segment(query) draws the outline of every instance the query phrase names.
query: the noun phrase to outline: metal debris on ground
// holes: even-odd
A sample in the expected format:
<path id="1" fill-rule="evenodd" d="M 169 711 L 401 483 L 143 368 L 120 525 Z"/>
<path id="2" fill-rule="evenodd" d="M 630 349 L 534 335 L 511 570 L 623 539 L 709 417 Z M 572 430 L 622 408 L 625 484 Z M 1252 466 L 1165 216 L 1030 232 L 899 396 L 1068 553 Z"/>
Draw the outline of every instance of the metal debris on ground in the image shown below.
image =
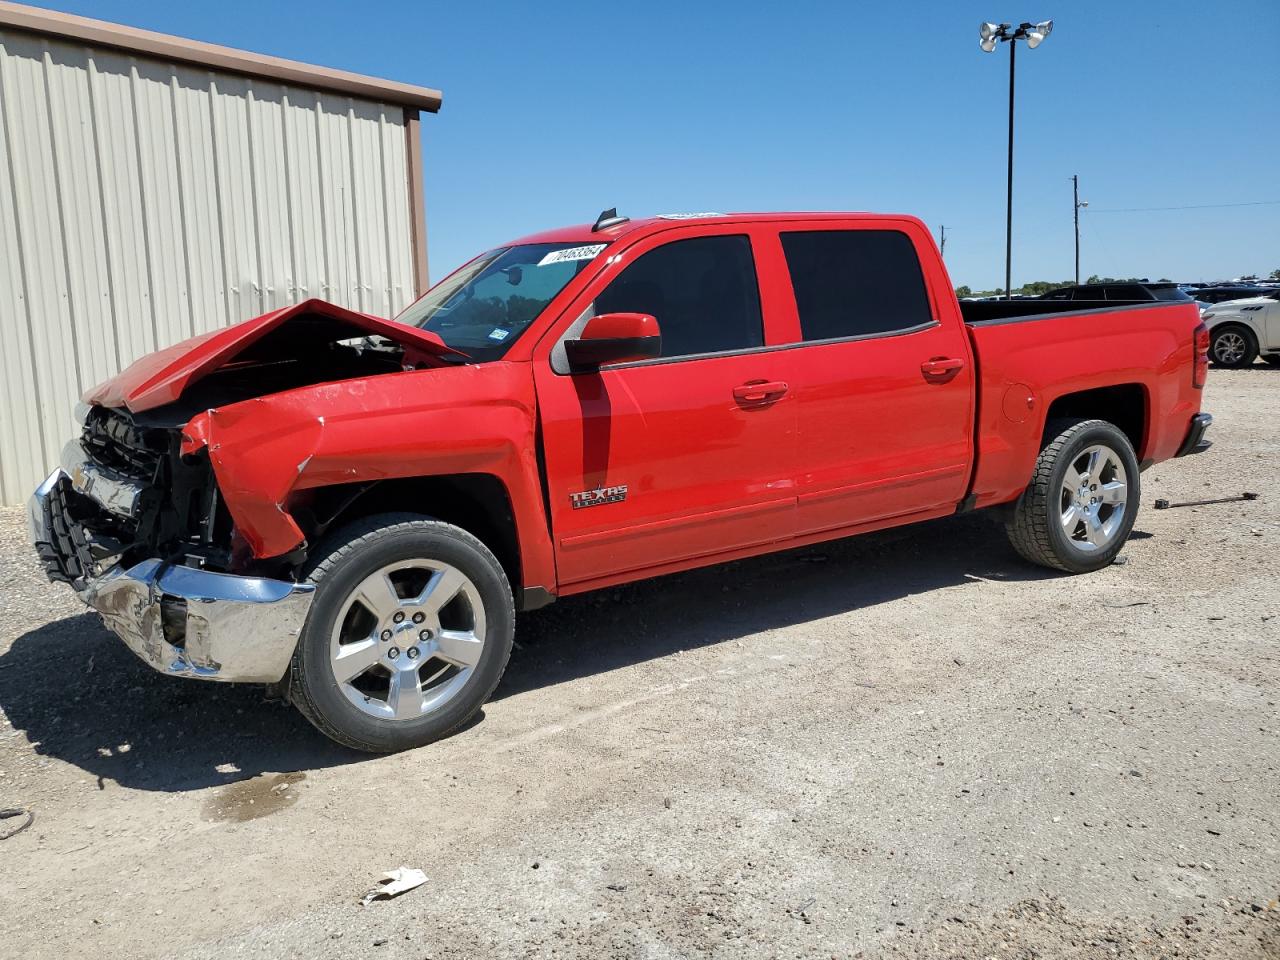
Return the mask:
<path id="1" fill-rule="evenodd" d="M 425 873 L 418 869 L 403 867 L 383 873 L 378 885 L 367 891 L 360 900 L 363 907 L 376 900 L 390 899 L 416 888 L 428 881 Z"/>
<path id="2" fill-rule="evenodd" d="M 30 827 L 34 821 L 34 812 L 24 808 L 6 808 L 0 810 L 0 820 L 16 818 L 25 815 L 25 821 L 18 826 L 0 833 L 0 841 L 6 840 L 22 832 Z"/>
<path id="3" fill-rule="evenodd" d="M 1244 501 L 1253 501 L 1259 499 L 1259 494 L 1255 492 L 1244 492 L 1238 496 L 1192 501 L 1179 502 L 1175 503 L 1163 498 L 1157 499 L 1154 504 L 1154 509 L 1161 510 L 1182 507 L 1211 505 Z"/>

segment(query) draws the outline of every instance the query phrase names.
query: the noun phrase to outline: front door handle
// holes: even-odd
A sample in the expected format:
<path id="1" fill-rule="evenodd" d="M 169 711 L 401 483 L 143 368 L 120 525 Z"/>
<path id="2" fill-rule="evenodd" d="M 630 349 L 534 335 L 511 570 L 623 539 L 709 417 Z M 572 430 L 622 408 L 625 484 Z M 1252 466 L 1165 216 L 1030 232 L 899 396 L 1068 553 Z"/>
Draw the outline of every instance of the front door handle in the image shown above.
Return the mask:
<path id="1" fill-rule="evenodd" d="M 932 380 L 945 380 L 954 377 L 965 365 L 965 360 L 957 358 L 936 357 L 921 363 L 921 370 L 925 377 Z"/>
<path id="2" fill-rule="evenodd" d="M 734 399 L 741 404 L 759 404 L 770 403 L 779 399 L 788 392 L 789 388 L 787 382 L 758 380 L 749 382 L 734 388 L 733 393 Z"/>

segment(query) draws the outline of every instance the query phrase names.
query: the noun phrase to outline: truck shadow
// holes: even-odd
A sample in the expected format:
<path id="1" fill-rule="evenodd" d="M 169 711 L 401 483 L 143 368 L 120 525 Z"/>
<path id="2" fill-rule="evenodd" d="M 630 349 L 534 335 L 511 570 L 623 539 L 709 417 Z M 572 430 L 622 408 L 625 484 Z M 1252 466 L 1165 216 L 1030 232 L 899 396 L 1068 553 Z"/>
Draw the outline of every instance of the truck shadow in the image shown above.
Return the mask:
<path id="1" fill-rule="evenodd" d="M 510 664 L 493 700 L 654 659 L 682 650 L 711 645 L 779 627 L 795 625 L 978 579 L 1005 581 L 1043 580 L 1063 575 L 1022 562 L 1007 544 L 1002 529 L 989 514 L 979 512 L 806 547 L 645 581 L 565 599 L 522 618 Z M 1133 539 L 1150 535 L 1134 530 Z"/>
<path id="2" fill-rule="evenodd" d="M 981 578 L 1005 581 L 1046 580 L 1059 575 L 1024 563 L 1008 548 L 997 525 L 985 514 L 973 514 L 702 569 L 566 599 L 520 619 L 516 648 L 495 700 L 774 628 L 802 623 Z M 24 731 L 35 752 L 82 768 L 104 787 L 107 780 L 138 790 L 185 791 L 241 781 L 262 773 L 313 770 L 368 758 L 330 743 L 287 704 L 266 701 L 260 687 L 201 683 L 156 675 L 104 629 L 95 615 L 83 614 L 52 622 L 19 637 L 0 659 L 0 705 L 14 730 Z"/>
<path id="3" fill-rule="evenodd" d="M 69 763 L 96 777 L 100 790 L 110 781 L 141 790 L 184 791 L 244 780 L 267 771 L 291 772 L 351 762 L 362 757 L 327 741 L 287 704 L 265 701 L 262 687 L 191 682 L 154 673 L 103 627 L 96 614 L 87 613 L 52 622 L 18 637 L 0 660 L 0 706 L 13 728 L 24 731 L 36 753 Z"/>

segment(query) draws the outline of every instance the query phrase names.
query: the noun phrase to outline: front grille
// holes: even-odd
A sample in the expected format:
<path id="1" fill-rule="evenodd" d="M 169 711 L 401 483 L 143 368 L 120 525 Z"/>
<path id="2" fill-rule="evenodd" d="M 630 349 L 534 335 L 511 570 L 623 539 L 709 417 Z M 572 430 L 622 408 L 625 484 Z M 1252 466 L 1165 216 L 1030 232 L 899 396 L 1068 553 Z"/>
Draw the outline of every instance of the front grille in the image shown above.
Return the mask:
<path id="1" fill-rule="evenodd" d="M 178 455 L 180 433 L 176 426 L 148 426 L 136 424 L 127 411 L 96 407 L 88 414 L 79 443 L 91 463 L 123 481 L 110 490 L 94 481 L 86 469 L 75 482 L 65 475 L 47 494 L 44 521 L 50 543 L 37 545 L 51 579 L 68 581 L 79 587 L 117 563 L 126 566 L 151 558 L 170 560 L 195 557 L 213 569 L 227 569 L 230 562 L 231 517 L 217 496 L 217 486 L 207 456 L 183 458 Z M 129 509 L 117 509 L 122 502 L 115 494 L 122 486 L 126 492 L 137 486 Z"/>
<path id="2" fill-rule="evenodd" d="M 82 435 L 82 444 L 86 452 L 96 463 L 136 479 L 155 483 L 160 465 L 167 452 L 170 439 L 169 430 L 139 427 L 124 412 L 102 408 L 95 408 L 86 421 Z"/>
<path id="3" fill-rule="evenodd" d="M 74 491 L 69 480 L 64 477 L 53 486 L 46 501 L 46 526 L 52 543 L 36 545 L 51 580 L 68 582 L 80 588 L 85 579 L 98 573 L 98 561 L 108 555 L 114 547 L 118 553 L 119 541 L 86 527 L 77 515 L 97 511 L 86 499 Z"/>

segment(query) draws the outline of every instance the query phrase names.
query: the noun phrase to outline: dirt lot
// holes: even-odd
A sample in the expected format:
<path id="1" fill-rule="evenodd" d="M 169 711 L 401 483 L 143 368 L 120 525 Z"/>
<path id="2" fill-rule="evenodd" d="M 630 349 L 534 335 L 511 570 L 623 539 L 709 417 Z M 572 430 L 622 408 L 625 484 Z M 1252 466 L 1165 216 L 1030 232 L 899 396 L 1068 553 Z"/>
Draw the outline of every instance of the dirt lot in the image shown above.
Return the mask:
<path id="1" fill-rule="evenodd" d="M 835 956 L 898 957 L 1280 957 L 1280 382 L 1280 368 L 1213 373 L 1205 404 L 1218 417 L 1210 455 L 1158 466 L 1144 476 L 1144 502 L 1260 491 L 1258 502 L 1141 513 L 1123 565 L 1082 578 L 1059 577 L 1018 562 L 989 518 L 976 515 L 663 579 L 560 603 L 523 620 L 506 680 L 480 721 L 450 740 L 409 754 L 371 759 L 332 747 L 290 709 L 245 689 L 169 679 L 147 671 L 61 588 L 44 583 L 27 548 L 21 511 L 0 513 L 0 552 L 6 573 L 0 615 L 0 805 L 34 809 L 34 827 L 0 843 L 0 939 L 8 956 L 463 958 L 532 955 L 567 957 Z M 397 900 L 361 908 L 356 900 L 384 869 L 419 866 L 430 882 Z"/>

